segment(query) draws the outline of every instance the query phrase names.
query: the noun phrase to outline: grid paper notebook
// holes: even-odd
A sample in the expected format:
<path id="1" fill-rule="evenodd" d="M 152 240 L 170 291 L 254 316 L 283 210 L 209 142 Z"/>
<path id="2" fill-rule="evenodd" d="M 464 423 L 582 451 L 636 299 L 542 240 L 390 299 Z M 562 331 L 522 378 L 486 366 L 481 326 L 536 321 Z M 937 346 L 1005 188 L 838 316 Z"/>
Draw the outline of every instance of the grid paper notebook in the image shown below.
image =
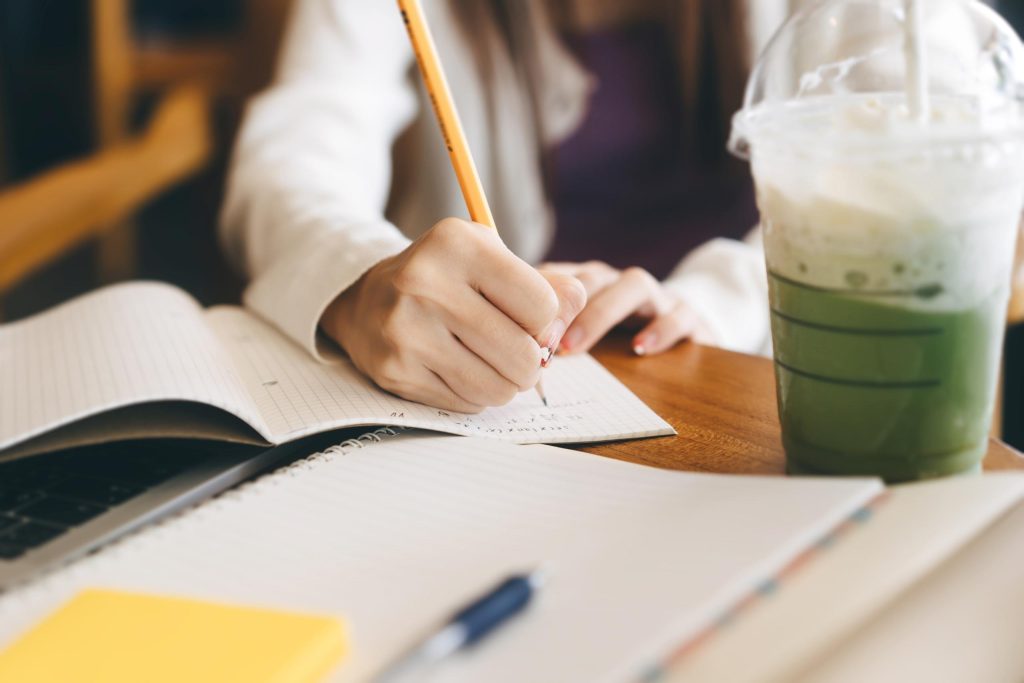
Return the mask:
<path id="1" fill-rule="evenodd" d="M 543 567 L 547 583 L 530 609 L 476 649 L 447 663 L 426 681 L 509 683 L 636 681 L 667 653 L 699 634 L 878 494 L 882 484 L 874 480 L 813 480 L 728 476 L 665 471 L 547 446 L 518 446 L 492 440 L 409 433 L 354 448 L 352 442 L 270 475 L 0 598 L 0 649 L 83 588 L 105 588 L 345 617 L 350 629 L 351 656 L 333 681 L 361 682 L 456 609 L 512 573 Z"/>
<path id="2" fill-rule="evenodd" d="M 131 423 L 130 417 L 82 425 L 81 420 L 129 406 L 147 405 L 146 433 L 130 436 L 176 436 L 185 434 L 278 444 L 331 429 L 384 424 L 487 437 L 523 443 L 591 442 L 671 434 L 675 431 L 589 356 L 559 358 L 544 375 L 550 405 L 546 408 L 533 392 L 523 392 L 510 405 L 473 416 L 446 412 L 398 398 L 377 388 L 341 356 L 323 365 L 255 315 L 237 306 L 203 309 L 182 290 L 158 283 L 133 283 L 101 289 L 29 319 L 0 327 L 0 375 L 7 379 L 0 388 L 0 449 L 5 449 L 74 422 L 78 443 L 106 440 Z M 161 420 L 150 404 L 173 401 L 200 404 L 218 409 L 219 421 L 178 425 L 177 431 L 161 433 Z M 167 420 L 182 421 L 181 412 L 167 409 Z"/>

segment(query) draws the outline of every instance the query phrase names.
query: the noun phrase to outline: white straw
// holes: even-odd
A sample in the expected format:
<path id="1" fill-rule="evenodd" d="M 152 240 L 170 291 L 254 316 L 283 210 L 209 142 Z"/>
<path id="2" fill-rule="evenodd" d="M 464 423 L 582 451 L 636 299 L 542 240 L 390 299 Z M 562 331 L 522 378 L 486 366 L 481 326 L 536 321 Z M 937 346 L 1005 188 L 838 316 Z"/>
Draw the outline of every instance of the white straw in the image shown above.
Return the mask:
<path id="1" fill-rule="evenodd" d="M 905 36 L 904 48 L 906 64 L 906 91 L 909 110 L 912 118 L 922 124 L 927 122 L 930 116 L 930 105 L 928 87 L 928 67 L 923 26 L 924 0 L 904 0 L 905 10 L 904 32 Z"/>

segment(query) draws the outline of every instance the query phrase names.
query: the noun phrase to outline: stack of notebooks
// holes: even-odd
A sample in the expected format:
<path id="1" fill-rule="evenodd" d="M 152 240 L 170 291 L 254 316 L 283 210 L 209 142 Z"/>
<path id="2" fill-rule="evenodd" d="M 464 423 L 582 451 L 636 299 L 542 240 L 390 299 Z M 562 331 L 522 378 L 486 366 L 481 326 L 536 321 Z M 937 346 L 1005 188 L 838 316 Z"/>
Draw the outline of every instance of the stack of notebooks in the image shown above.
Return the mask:
<path id="1" fill-rule="evenodd" d="M 331 680 L 363 682 L 458 607 L 510 574 L 543 566 L 550 582 L 524 615 L 467 655 L 455 657 L 422 681 L 539 681 L 734 680 L 791 680 L 928 576 L 940 572 L 970 546 L 997 532 L 1021 538 L 1021 515 L 1013 511 L 1024 496 L 1024 478 L 1011 476 L 952 480 L 889 491 L 873 480 L 810 480 L 722 476 L 662 471 L 545 446 L 515 446 L 495 441 L 411 432 L 395 436 L 380 434 L 300 462 L 0 598 L 0 649 L 85 588 L 105 588 L 315 614 L 336 614 L 349 624 L 351 653 Z M 1016 519 L 1016 529 L 998 531 L 1008 515 Z"/>
<path id="2" fill-rule="evenodd" d="M 886 490 L 878 480 L 739 477 L 664 471 L 542 445 L 516 445 L 508 441 L 574 441 L 671 432 L 670 428 L 590 359 L 556 363 L 548 389 L 556 405 L 546 411 L 527 395 L 507 409 L 469 419 L 408 404 L 370 388 L 341 363 L 325 372 L 256 319 L 234 308 L 203 312 L 177 292 L 158 287 L 145 293 L 127 288 L 119 307 L 97 307 L 111 318 L 140 314 L 129 306 L 143 295 L 179 312 L 173 330 L 157 321 L 127 340 L 108 365 L 132 368 L 103 386 L 84 376 L 63 399 L 33 398 L 59 406 L 41 418 L 34 407 L 4 417 L 0 435 L 10 446 L 38 440 L 59 423 L 81 428 L 63 441 L 94 438 L 78 419 L 147 398 L 203 401 L 241 419 L 196 419 L 193 423 L 225 438 L 279 442 L 332 425 L 389 422 L 469 434 L 468 439 L 409 429 L 378 429 L 255 481 L 0 598 L 0 651 L 85 589 L 108 589 L 343 618 L 348 627 L 348 655 L 330 681 L 366 681 L 456 609 L 509 575 L 543 567 L 549 582 L 527 612 L 478 647 L 424 674 L 421 680 L 443 682 L 731 680 L 794 680 L 815 670 L 825 679 L 839 643 L 850 642 L 846 663 L 864 665 L 879 650 L 862 630 L 897 604 L 909 610 L 964 578 L 958 569 L 974 549 L 1020 535 L 1024 477 L 1010 475 L 956 479 Z M 204 364 L 202 383 L 183 382 L 177 351 Z M 139 379 L 136 355 L 161 354 L 169 368 Z M 63 346 L 99 343 L 107 332 L 97 328 Z M 35 338 L 36 363 L 54 362 L 45 339 Z M 899 633 L 896 622 L 878 625 L 878 633 Z M 172 429 L 174 410 L 158 429 Z M 172 346 L 159 340 L 178 334 Z"/>

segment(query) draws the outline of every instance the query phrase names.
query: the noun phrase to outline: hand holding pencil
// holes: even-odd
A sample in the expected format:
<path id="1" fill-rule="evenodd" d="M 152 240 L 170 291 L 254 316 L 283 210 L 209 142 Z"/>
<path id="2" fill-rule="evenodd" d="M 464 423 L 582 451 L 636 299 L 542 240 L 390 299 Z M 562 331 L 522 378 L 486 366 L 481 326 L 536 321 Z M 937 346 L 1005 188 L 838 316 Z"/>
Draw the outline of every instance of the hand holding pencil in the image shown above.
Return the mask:
<path id="1" fill-rule="evenodd" d="M 463 220 L 452 218 L 444 219 L 403 251 L 372 268 L 332 304 L 320 322 L 329 336 L 339 341 L 355 365 L 381 387 L 404 398 L 452 411 L 471 413 L 510 402 L 519 392 L 533 389 L 540 377 L 543 346 L 555 346 L 565 329 L 586 303 L 585 289 L 575 278 L 565 278 L 556 290 L 542 274 L 510 252 L 494 231 Z"/>
<path id="2" fill-rule="evenodd" d="M 586 290 L 577 278 L 557 273 L 542 274 L 510 252 L 500 240 L 419 0 L 399 0 L 399 5 L 473 223 L 452 217 L 441 221 L 406 250 L 372 268 L 329 307 L 321 322 L 326 331 L 344 347 L 355 364 L 383 388 L 409 399 L 460 412 L 472 412 L 511 401 L 518 392 L 537 387 L 541 399 L 547 402 L 539 386 L 541 368 L 549 362 L 566 330 L 586 304 Z"/>
<path id="3" fill-rule="evenodd" d="M 428 24 L 419 0 L 398 0 L 398 5 L 412 45 L 420 71 L 429 94 L 441 132 L 471 218 L 475 223 L 497 230 L 480 178 L 478 173 Z M 560 340 L 572 318 L 565 320 L 559 317 L 541 339 L 542 367 L 550 363 Z M 552 280 L 555 286 L 567 285 L 571 287 L 572 283 L 563 282 L 564 276 L 554 274 L 545 276 Z M 535 389 L 546 407 L 548 403 L 539 378 Z M 573 313 L 573 317 L 582 309 L 582 305 Z"/>
<path id="4" fill-rule="evenodd" d="M 445 218 L 404 251 L 372 268 L 327 309 L 320 325 L 343 346 L 356 366 L 383 388 L 408 399 L 459 412 L 473 412 L 510 402 L 518 392 L 534 388 L 564 333 L 586 304 L 586 291 L 579 280 L 566 274 L 541 273 L 514 255 L 500 240 L 419 3 L 415 0 L 400 0 L 401 7 L 472 221 Z"/>

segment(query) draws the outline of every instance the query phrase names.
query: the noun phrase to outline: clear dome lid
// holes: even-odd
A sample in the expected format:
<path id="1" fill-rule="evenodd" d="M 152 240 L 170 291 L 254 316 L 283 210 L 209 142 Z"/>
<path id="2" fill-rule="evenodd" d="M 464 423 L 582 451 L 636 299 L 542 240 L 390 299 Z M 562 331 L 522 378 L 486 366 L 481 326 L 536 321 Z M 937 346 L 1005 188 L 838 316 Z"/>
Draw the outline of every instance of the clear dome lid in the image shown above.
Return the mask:
<path id="1" fill-rule="evenodd" d="M 902 126 L 900 141 L 927 139 L 929 143 L 1020 139 L 1024 130 L 1024 45 L 1009 24 L 992 9 L 978 0 L 821 0 L 808 3 L 779 29 L 758 60 L 748 82 L 743 109 L 735 115 L 729 147 L 737 155 L 746 157 L 761 144 L 811 142 L 820 146 L 822 129 L 816 123 L 825 109 L 835 112 L 836 103 L 848 101 L 858 109 L 852 125 L 842 125 L 842 135 L 835 135 L 835 125 L 829 127 L 830 140 L 850 149 L 882 144 L 879 129 L 891 134 L 892 126 Z M 935 125 L 912 126 L 914 117 Z M 925 114 L 914 101 L 924 96 Z"/>

